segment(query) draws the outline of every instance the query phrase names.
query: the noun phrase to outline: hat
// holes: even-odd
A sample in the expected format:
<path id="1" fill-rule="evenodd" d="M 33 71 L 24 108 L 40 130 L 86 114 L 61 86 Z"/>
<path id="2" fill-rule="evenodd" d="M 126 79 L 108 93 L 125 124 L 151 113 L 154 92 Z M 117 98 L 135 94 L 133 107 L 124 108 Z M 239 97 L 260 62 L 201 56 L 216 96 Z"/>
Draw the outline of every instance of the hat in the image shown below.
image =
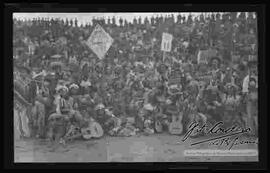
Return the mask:
<path id="1" fill-rule="evenodd" d="M 80 84 L 80 86 L 84 87 L 88 87 L 91 86 L 91 82 L 89 81 L 82 81 Z"/>
<path id="2" fill-rule="evenodd" d="M 218 88 L 217 87 L 212 85 L 207 85 L 209 86 L 205 89 L 208 90 L 217 90 Z"/>
<path id="3" fill-rule="evenodd" d="M 154 109 L 154 107 L 149 103 L 147 104 L 145 104 L 144 107 L 145 110 L 153 111 Z"/>
<path id="4" fill-rule="evenodd" d="M 68 92 L 68 88 L 66 86 L 62 85 L 59 85 L 56 87 L 56 91 L 65 90 L 67 92 Z"/>
<path id="5" fill-rule="evenodd" d="M 103 103 L 99 104 L 95 107 L 95 111 L 96 110 L 104 109 L 106 107 L 102 104 Z"/>
<path id="6" fill-rule="evenodd" d="M 237 90 L 239 87 L 233 83 L 227 83 L 225 86 L 226 89 L 228 89 L 232 87 Z"/>
<path id="7" fill-rule="evenodd" d="M 72 83 L 69 87 L 69 89 L 76 88 L 74 89 L 79 89 L 79 86 L 78 85 L 73 83 L 73 85 Z"/>

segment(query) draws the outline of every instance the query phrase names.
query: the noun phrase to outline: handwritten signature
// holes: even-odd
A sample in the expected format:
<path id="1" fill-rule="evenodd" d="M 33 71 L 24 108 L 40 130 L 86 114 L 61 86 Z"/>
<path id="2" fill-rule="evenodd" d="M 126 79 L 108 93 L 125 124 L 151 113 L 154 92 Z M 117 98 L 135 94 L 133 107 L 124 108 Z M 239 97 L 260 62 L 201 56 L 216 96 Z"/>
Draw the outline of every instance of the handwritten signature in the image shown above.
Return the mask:
<path id="1" fill-rule="evenodd" d="M 244 141 L 239 141 L 239 137 L 235 137 L 233 140 L 229 139 L 233 136 L 240 135 L 248 132 L 252 130 L 248 127 L 249 128 L 244 128 L 237 126 L 239 125 L 234 125 L 228 128 L 224 128 L 220 126 L 224 123 L 222 122 L 218 122 L 211 127 L 210 128 L 207 124 L 203 124 L 201 127 L 198 122 L 194 122 L 189 125 L 188 130 L 185 134 L 182 139 L 183 142 L 187 140 L 191 135 L 195 135 L 204 133 L 205 135 L 214 134 L 223 134 L 223 135 L 204 140 L 197 142 L 191 144 L 191 146 L 201 144 L 206 142 L 210 142 L 209 145 L 224 145 L 229 146 L 229 149 L 236 145 L 257 143 L 256 141 L 252 141 L 248 140 Z"/>
<path id="2" fill-rule="evenodd" d="M 258 144 L 258 141 L 256 140 L 252 141 L 254 140 L 240 140 L 240 138 L 238 137 L 236 137 L 232 139 L 229 137 L 225 138 L 219 139 L 218 140 L 214 140 L 214 141 L 209 143 L 209 145 L 214 145 L 219 146 L 224 145 L 229 147 L 228 149 L 230 150 L 234 146 L 248 144 Z"/>

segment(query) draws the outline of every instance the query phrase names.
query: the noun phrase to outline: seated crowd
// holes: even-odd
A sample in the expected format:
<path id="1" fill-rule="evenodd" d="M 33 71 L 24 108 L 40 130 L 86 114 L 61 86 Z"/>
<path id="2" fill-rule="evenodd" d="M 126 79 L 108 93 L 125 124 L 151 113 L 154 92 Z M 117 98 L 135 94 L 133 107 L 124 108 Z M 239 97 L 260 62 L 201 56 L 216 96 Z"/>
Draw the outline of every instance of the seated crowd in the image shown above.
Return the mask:
<path id="1" fill-rule="evenodd" d="M 194 18 L 178 15 L 175 19 L 173 15 L 140 19 L 134 19 L 132 23 L 122 19 L 116 25 L 116 19 L 93 19 L 91 24 L 79 25 L 77 20 L 46 19 L 20 20 L 14 19 L 13 55 L 14 61 L 14 74 L 18 80 L 27 78 L 30 80 L 20 80 L 17 90 L 26 93 L 24 97 L 31 103 L 31 112 L 28 116 L 32 136 L 43 138 L 76 138 L 76 134 L 85 133 L 85 138 L 89 135 L 93 137 L 101 137 L 103 133 L 114 136 L 131 136 L 139 133 L 150 134 L 166 131 L 172 133 L 171 124 L 178 123 L 184 127 L 178 134 L 183 134 L 191 122 L 196 121 L 213 124 L 222 120 L 224 126 L 229 127 L 236 123 L 240 126 L 251 127 L 256 135 L 257 120 L 257 21 L 253 13 L 239 13 L 226 13 L 218 14 L 202 14 Z M 103 59 L 98 58 L 88 46 L 87 40 L 98 23 L 114 40 L 110 48 Z M 167 32 L 173 35 L 172 50 L 165 53 L 161 51 L 162 32 Z M 87 132 L 87 128 L 93 124 L 101 129 Z M 181 116 L 180 122 L 174 118 Z M 28 85 L 28 88 L 20 87 Z"/>

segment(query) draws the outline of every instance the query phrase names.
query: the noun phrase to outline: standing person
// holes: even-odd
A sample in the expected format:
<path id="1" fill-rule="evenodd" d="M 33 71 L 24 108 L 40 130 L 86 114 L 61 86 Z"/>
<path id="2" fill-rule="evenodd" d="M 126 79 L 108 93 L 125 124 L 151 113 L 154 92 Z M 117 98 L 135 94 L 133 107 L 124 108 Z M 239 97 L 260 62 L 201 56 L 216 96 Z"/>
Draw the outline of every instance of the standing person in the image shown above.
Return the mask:
<path id="1" fill-rule="evenodd" d="M 255 102 L 254 102 L 256 99 L 253 100 L 251 96 L 256 96 L 255 92 L 253 93 L 255 94 L 251 94 L 250 88 L 254 91 L 257 91 L 254 89 L 258 87 L 257 76 L 257 69 L 253 67 L 249 66 L 248 74 L 244 77 L 242 85 L 242 99 L 244 106 L 245 104 L 246 109 L 246 113 L 244 118 L 246 122 L 246 126 L 251 128 L 252 126 L 253 121 L 251 120 L 252 116 L 252 112 L 255 108 L 252 105 L 252 101 L 253 103 L 257 103 Z M 252 85 L 255 83 L 255 86 Z M 254 82 L 251 82 L 252 81 Z M 251 84 L 251 87 L 250 86 Z"/>
<path id="2" fill-rule="evenodd" d="M 54 102 L 56 106 L 56 113 L 59 114 L 67 114 L 69 109 L 69 105 L 67 101 L 67 97 L 68 89 L 66 86 L 62 85 L 58 85 L 56 88 L 57 94 Z"/>
<path id="3" fill-rule="evenodd" d="M 258 124 L 257 120 L 258 118 L 258 93 L 256 85 L 257 85 L 257 80 L 254 78 L 250 78 L 249 81 L 249 85 L 247 99 L 247 111 L 246 124 L 247 128 L 251 128 L 251 134 L 253 135 L 257 135 L 258 129 Z"/>
<path id="4" fill-rule="evenodd" d="M 62 80 L 64 75 L 63 70 L 62 72 L 62 67 L 61 66 L 57 66 L 55 69 L 55 77 L 57 81 L 60 80 Z"/>
<path id="5" fill-rule="evenodd" d="M 48 115 L 50 111 L 51 107 L 51 96 L 50 94 L 51 92 L 49 88 L 50 82 L 48 79 L 46 79 L 40 88 L 37 89 L 37 94 L 32 112 L 34 117 L 34 128 L 37 128 L 36 135 L 37 138 L 41 137 L 41 138 L 45 137 L 46 127 Z"/>
<path id="6" fill-rule="evenodd" d="M 238 88 L 235 84 L 231 83 L 229 83 L 224 87 L 226 88 L 226 92 L 223 96 L 222 100 L 222 104 L 223 104 L 225 109 L 225 113 L 223 117 L 223 121 L 225 125 L 230 126 L 228 127 L 232 126 L 235 121 L 240 120 L 239 117 L 238 110 L 237 110 L 239 106 L 240 102 L 240 97 L 237 93 L 237 88 Z M 237 121 L 236 123 L 238 123 Z"/>
<path id="7" fill-rule="evenodd" d="M 45 100 L 44 104 L 45 106 L 45 125 L 47 129 L 48 122 L 48 118 L 51 113 L 53 113 L 53 112 L 55 108 L 53 104 L 53 97 L 52 84 L 53 86 L 52 81 L 50 77 L 49 79 L 48 75 L 46 78 L 45 76 L 44 82 L 44 86 L 43 84 L 42 91 L 43 97 Z"/>
<path id="8" fill-rule="evenodd" d="M 221 120 L 221 115 L 219 115 L 223 112 L 222 107 L 220 94 L 218 92 L 218 88 L 210 83 L 210 84 L 206 89 L 205 94 L 204 92 L 205 96 L 206 112 L 210 117 L 209 121 L 210 120 L 214 123 L 215 123 Z"/>

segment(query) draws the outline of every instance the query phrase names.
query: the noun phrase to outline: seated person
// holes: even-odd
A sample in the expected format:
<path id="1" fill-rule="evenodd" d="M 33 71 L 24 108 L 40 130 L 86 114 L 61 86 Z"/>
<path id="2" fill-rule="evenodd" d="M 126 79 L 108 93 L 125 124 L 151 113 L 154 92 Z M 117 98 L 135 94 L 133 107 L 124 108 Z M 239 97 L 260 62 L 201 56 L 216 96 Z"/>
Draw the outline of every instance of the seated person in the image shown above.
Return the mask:
<path id="1" fill-rule="evenodd" d="M 57 114 L 66 115 L 70 120 L 78 125 L 80 125 L 82 122 L 82 118 L 81 114 L 77 111 L 75 111 L 71 101 L 74 99 L 70 99 L 68 93 L 68 89 L 66 86 L 60 85 L 56 87 L 57 93 L 55 100 L 56 108 L 56 112 Z"/>
<path id="2" fill-rule="evenodd" d="M 98 104 L 95 108 L 95 114 L 94 118 L 101 126 L 104 130 L 106 132 L 110 131 L 109 130 L 109 129 L 106 123 L 109 120 L 110 116 L 106 113 L 105 108 L 105 106 L 102 103 Z"/>

